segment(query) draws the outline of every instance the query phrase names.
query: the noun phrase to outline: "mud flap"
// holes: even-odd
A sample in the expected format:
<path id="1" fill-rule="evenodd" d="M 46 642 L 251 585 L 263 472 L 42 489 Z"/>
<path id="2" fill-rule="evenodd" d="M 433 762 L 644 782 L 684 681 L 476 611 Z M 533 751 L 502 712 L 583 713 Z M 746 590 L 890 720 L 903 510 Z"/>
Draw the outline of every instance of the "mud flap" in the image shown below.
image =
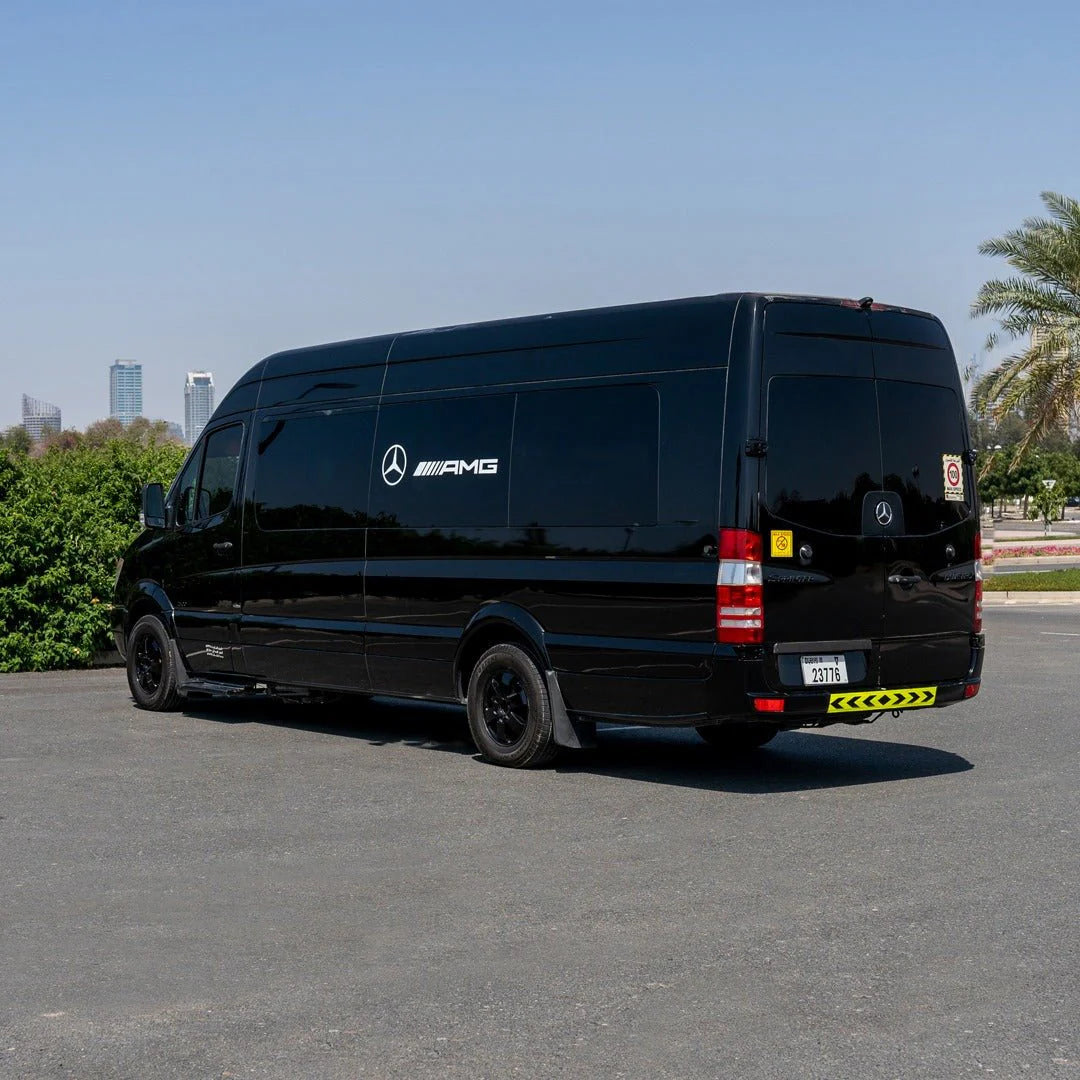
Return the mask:
<path id="1" fill-rule="evenodd" d="M 192 677 L 188 669 L 174 634 L 169 631 L 168 636 L 174 666 L 177 688 L 183 694 L 191 681 Z"/>
<path id="2" fill-rule="evenodd" d="M 557 746 L 573 749 L 588 749 L 596 746 L 596 726 L 594 722 L 571 719 L 568 715 L 555 672 L 547 669 L 543 674 L 548 689 L 553 721 L 554 737 Z"/>

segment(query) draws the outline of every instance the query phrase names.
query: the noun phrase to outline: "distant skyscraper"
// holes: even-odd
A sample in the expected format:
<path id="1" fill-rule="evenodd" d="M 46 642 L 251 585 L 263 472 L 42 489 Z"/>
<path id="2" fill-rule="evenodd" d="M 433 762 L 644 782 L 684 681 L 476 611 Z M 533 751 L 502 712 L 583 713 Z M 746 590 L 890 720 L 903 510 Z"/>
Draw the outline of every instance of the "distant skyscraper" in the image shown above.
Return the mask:
<path id="1" fill-rule="evenodd" d="M 110 367 L 110 417 L 118 419 L 124 426 L 128 426 L 135 418 L 142 415 L 143 409 L 142 380 L 142 367 L 140 363 L 130 360 L 117 360 Z"/>
<path id="2" fill-rule="evenodd" d="M 204 371 L 191 371 L 187 373 L 184 391 L 185 403 L 185 427 L 186 441 L 190 446 L 194 443 L 210 418 L 214 409 L 214 386 L 212 373 Z"/>
<path id="3" fill-rule="evenodd" d="M 58 432 L 62 429 L 61 408 L 22 394 L 22 424 L 32 440 L 39 441 L 50 431 Z"/>
<path id="4" fill-rule="evenodd" d="M 171 421 L 167 423 L 167 435 L 170 437 L 182 442 L 185 440 L 184 430 L 180 423 Z"/>

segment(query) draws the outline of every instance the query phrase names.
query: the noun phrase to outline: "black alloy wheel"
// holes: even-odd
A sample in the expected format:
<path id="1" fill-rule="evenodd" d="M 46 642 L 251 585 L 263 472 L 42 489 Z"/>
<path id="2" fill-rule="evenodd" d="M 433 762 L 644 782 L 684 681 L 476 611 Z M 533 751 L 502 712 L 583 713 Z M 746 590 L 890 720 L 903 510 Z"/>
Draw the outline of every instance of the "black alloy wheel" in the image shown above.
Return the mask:
<path id="1" fill-rule="evenodd" d="M 492 668 L 485 681 L 483 691 L 483 709 L 484 721 L 489 734 L 500 746 L 513 747 L 519 744 L 526 731 L 529 708 L 528 694 L 522 681 L 511 668 Z"/>
<path id="2" fill-rule="evenodd" d="M 153 634 L 143 632 L 135 641 L 135 677 L 142 692 L 149 697 L 155 695 L 160 687 L 163 671 L 163 655 L 160 643 Z"/>
<path id="3" fill-rule="evenodd" d="M 167 711 L 175 708 L 180 697 L 170 639 L 161 620 L 156 615 L 146 615 L 138 620 L 129 635 L 127 645 L 127 672 L 130 691 L 138 707 L 154 711 Z"/>
<path id="4" fill-rule="evenodd" d="M 557 752 L 549 693 L 542 672 L 532 656 L 517 645 L 501 644 L 488 649 L 480 658 L 469 677 L 467 707 L 470 731 L 475 745 L 483 757 L 491 762 L 512 767 L 532 767 L 548 763 Z"/>

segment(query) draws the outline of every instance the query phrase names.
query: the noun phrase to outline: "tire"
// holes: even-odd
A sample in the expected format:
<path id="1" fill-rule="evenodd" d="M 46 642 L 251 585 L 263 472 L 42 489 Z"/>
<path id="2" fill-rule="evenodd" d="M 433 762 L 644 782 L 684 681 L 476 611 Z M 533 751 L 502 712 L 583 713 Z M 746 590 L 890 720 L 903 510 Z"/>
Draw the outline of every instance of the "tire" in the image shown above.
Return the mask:
<path id="1" fill-rule="evenodd" d="M 697 730 L 700 736 L 713 747 L 732 753 L 748 752 L 766 744 L 782 729 L 775 725 L 764 723 L 730 723 L 721 725 L 698 726 Z"/>
<path id="2" fill-rule="evenodd" d="M 480 658 L 470 676 L 467 695 L 467 709 L 470 732 L 475 746 L 485 759 L 499 765 L 521 768 L 542 766 L 552 760 L 557 753 L 550 697 L 541 671 L 530 655 L 516 645 L 500 644 L 489 649 Z"/>
<path id="3" fill-rule="evenodd" d="M 127 675 L 132 697 L 139 708 L 155 711 L 168 711 L 176 708 L 180 700 L 177 675 L 171 642 L 162 622 L 156 615 L 145 615 L 136 622 L 127 640 Z"/>

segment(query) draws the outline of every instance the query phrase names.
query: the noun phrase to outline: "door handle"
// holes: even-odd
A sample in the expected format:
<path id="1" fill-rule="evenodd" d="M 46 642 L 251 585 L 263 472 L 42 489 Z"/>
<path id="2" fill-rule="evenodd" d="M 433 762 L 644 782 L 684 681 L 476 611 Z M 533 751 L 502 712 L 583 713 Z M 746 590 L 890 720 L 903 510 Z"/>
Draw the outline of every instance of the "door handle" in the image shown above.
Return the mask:
<path id="1" fill-rule="evenodd" d="M 905 589 L 909 589 L 921 582 L 921 578 L 918 574 L 913 575 L 893 574 L 888 577 L 888 583 L 899 585 Z"/>
<path id="2" fill-rule="evenodd" d="M 223 554 L 229 551 L 233 548 L 233 543 L 230 541 L 224 541 L 220 542 L 213 543 L 213 549 L 215 553 Z"/>

